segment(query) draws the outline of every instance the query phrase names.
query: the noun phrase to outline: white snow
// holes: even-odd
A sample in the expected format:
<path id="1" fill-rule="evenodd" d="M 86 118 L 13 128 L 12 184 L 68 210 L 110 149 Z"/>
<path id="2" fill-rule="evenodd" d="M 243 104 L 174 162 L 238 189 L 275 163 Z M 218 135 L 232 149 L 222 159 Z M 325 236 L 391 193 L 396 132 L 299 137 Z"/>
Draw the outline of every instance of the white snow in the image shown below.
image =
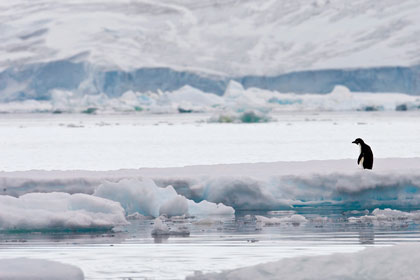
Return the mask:
<path id="1" fill-rule="evenodd" d="M 28 193 L 17 198 L 5 195 L 0 196 L 0 230 L 58 230 L 110 228 L 119 225 L 127 224 L 125 217 L 123 208 L 116 202 L 109 200 L 84 194 L 78 194 L 58 193 L 54 192 L 52 193 Z"/>
<path id="2" fill-rule="evenodd" d="M 83 280 L 84 276 L 82 270 L 75 266 L 54 261 L 40 259 L 22 258 L 12 258 L 8 259 L 0 259 L 0 279 L 7 280 L 58 280 L 56 279 L 65 280 Z"/>
<path id="3" fill-rule="evenodd" d="M 0 70 L 11 65 L 18 67 L 23 64 L 73 58 L 77 61 L 87 61 L 98 67 L 109 69 L 130 69 L 142 67 L 169 67 L 214 73 L 225 73 L 233 75 L 271 75 L 305 69 L 382 66 L 391 65 L 411 65 L 419 62 L 420 57 L 418 53 L 420 20 L 418 16 L 420 8 L 419 2 L 415 0 L 395 1 L 375 1 L 359 0 L 349 3 L 345 1 L 290 1 L 286 0 L 261 2 L 251 1 L 238 2 L 211 0 L 198 3 L 192 0 L 140 1 L 71 1 L 59 2 L 51 0 L 31 1 L 30 5 L 24 0 L 11 3 L 7 1 L 0 2 L 0 42 Z"/>
<path id="4" fill-rule="evenodd" d="M 93 195 L 117 201 L 123 206 L 128 215 L 137 212 L 143 215 L 157 217 L 161 215 L 171 216 L 194 215 L 231 215 L 235 212 L 232 207 L 228 207 L 220 203 L 212 203 L 205 201 L 198 203 L 187 199 L 183 196 L 179 195 L 172 186 L 158 187 L 150 178 L 142 178 L 138 179 L 124 179 L 118 182 L 105 182 L 98 187 Z"/>
<path id="5" fill-rule="evenodd" d="M 186 278 L 190 280 L 195 279 L 222 279 L 226 280 L 231 279 L 245 280 L 264 279 L 292 279 L 296 280 L 311 279 L 315 280 L 326 279 L 346 279 L 351 280 L 361 279 L 384 280 L 392 280 L 396 279 L 407 280 L 417 279 L 420 274 L 420 269 L 418 265 L 420 258 L 419 252 L 420 246 L 415 243 L 410 244 L 399 245 L 380 248 L 374 247 L 370 248 L 354 253 L 341 253 L 324 256 L 311 256 L 291 258 L 286 258 L 276 262 L 269 263 L 227 271 L 221 273 L 205 274 L 197 273 L 193 276 Z"/>

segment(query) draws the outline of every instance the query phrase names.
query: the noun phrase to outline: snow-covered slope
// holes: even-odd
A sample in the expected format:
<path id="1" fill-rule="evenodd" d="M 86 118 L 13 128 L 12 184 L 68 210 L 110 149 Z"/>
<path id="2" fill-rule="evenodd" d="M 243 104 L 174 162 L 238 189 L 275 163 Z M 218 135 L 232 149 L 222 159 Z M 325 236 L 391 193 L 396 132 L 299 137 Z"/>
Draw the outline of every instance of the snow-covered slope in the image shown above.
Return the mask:
<path id="1" fill-rule="evenodd" d="M 420 64 L 420 17 L 420 4 L 417 0 L 357 1 L 334 0 L 294 1 L 282 0 L 261 2 L 257 1 L 207 0 L 198 2 L 190 0 L 134 1 L 64 1 L 40 0 L 28 2 L 21 0 L 11 2 L 2 0 L 0 6 L 0 100 L 51 99 L 51 90 L 63 89 L 83 94 L 105 93 L 110 96 L 119 96 L 129 90 L 142 91 L 175 90 L 185 85 L 190 85 L 206 92 L 223 94 L 230 79 L 238 79 L 246 88 L 255 87 L 282 91 L 327 93 L 337 84 L 342 84 L 354 91 L 401 92 L 416 94 L 420 93 L 419 68 L 414 66 Z"/>
<path id="2" fill-rule="evenodd" d="M 93 65 L 111 69 L 132 70 L 143 67 L 165 67 L 230 75 L 275 75 L 287 72 L 312 69 L 409 65 L 420 63 L 419 45 L 420 19 L 420 3 L 415 0 L 357 1 L 333 0 L 295 1 L 281 0 L 260 2 L 256 1 L 208 0 L 198 2 L 193 0 L 129 1 L 81 1 L 75 0 L 60 2 L 49 0 L 21 1 L 5 1 L 0 2 L 1 41 L 0 54 L 0 69 L 32 63 L 41 63 L 72 58 L 87 61 Z"/>

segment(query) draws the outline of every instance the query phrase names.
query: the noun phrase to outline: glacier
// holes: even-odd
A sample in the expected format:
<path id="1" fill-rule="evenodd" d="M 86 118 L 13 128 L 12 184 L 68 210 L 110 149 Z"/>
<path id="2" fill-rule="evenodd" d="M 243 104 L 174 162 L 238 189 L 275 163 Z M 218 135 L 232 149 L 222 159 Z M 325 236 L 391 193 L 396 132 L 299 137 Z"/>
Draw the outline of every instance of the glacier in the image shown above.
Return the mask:
<path id="1" fill-rule="evenodd" d="M 273 76 L 225 76 L 205 75 L 184 71 L 178 71 L 168 68 L 143 68 L 130 72 L 119 70 L 104 72 L 92 69 L 90 65 L 63 60 L 51 62 L 45 64 L 29 65 L 17 69 L 9 68 L 0 73 L 0 101 L 7 102 L 30 100 L 52 100 L 54 90 L 62 90 L 74 92 L 76 96 L 105 94 L 109 98 L 121 97 L 125 92 L 131 91 L 144 93 L 162 91 L 172 92 L 186 86 L 192 87 L 204 92 L 221 96 L 225 93 L 230 81 L 235 81 L 241 84 L 245 89 L 252 88 L 288 93 L 295 93 L 299 94 L 308 93 L 326 94 L 332 91 L 336 85 L 343 85 L 355 92 L 378 92 L 403 93 L 413 95 L 420 95 L 420 66 L 404 67 L 394 66 L 372 68 L 315 70 L 295 72 Z"/>
<path id="2" fill-rule="evenodd" d="M 390 92 L 420 95 L 418 40 L 420 4 L 414 0 L 375 2 L 359 0 L 348 3 L 336 0 L 326 1 L 271 1 L 261 5 L 253 1 L 239 2 L 208 0 L 199 4 L 192 1 L 169 0 L 154 2 L 125 1 L 117 3 L 108 0 L 99 2 L 94 1 L 57 3 L 51 0 L 27 2 L 20 0 L 11 5 L 6 1 L 0 1 L 0 40 L 4 42 L 0 48 L 0 101 L 5 102 L 32 100 L 51 100 L 55 90 L 70 91 L 76 96 L 105 95 L 111 98 L 120 97 L 126 92 L 173 92 L 187 85 L 204 92 L 223 95 L 231 80 L 238 82 L 246 89 L 255 88 L 286 93 L 330 93 L 336 85 L 344 85 L 353 92 Z M 95 11 L 95 21 L 90 15 Z"/>

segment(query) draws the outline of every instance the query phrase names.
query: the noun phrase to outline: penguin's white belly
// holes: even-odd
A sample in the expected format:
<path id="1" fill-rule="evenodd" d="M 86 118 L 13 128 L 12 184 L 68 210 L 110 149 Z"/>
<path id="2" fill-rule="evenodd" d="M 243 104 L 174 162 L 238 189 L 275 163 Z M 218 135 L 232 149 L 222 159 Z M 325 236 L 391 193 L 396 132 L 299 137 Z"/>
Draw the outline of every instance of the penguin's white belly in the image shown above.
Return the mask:
<path id="1" fill-rule="evenodd" d="M 362 157 L 359 163 L 359 166 L 363 167 L 364 157 Z"/>

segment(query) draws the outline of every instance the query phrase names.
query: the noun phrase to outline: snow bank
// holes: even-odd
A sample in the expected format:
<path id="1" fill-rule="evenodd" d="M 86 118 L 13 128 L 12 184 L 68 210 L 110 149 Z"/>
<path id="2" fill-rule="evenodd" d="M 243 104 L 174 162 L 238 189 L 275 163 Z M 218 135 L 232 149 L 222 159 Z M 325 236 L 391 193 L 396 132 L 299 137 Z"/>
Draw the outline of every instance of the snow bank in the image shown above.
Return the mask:
<path id="1" fill-rule="evenodd" d="M 420 257 L 418 253 L 420 249 L 420 245 L 414 243 L 381 248 L 371 247 L 356 253 L 342 253 L 323 256 L 313 256 L 285 259 L 275 262 L 218 273 L 210 274 L 197 274 L 186 279 L 208 279 L 240 279 L 244 280 L 263 279 L 293 279 L 297 280 L 304 279 L 345 279 L 352 280 L 363 279 L 392 280 L 396 279 L 407 280 L 417 279 L 420 274 L 420 268 L 418 264 Z"/>
<path id="2" fill-rule="evenodd" d="M 28 193 L 18 198 L 7 196 L 0 196 L 0 230 L 63 230 L 86 229 L 108 229 L 118 225 L 127 224 L 123 208 L 116 202 L 105 199 L 84 194 L 50 193 Z"/>
<path id="3" fill-rule="evenodd" d="M 83 272 L 79 268 L 74 266 L 53 261 L 39 259 L 19 258 L 12 259 L 0 259 L 0 279 L 9 280 L 54 280 L 58 279 L 67 280 L 83 280 L 84 278 Z"/>
<path id="4" fill-rule="evenodd" d="M 230 215 L 234 214 L 234 209 L 221 204 L 212 203 L 205 201 L 197 203 L 178 194 L 172 186 L 158 187 L 153 180 L 146 178 L 140 179 L 125 179 L 116 183 L 112 182 L 104 182 L 95 190 L 94 195 L 120 202 L 127 214 L 131 214 L 137 212 L 143 215 L 157 217 L 161 215 L 173 216 L 192 215 Z"/>

